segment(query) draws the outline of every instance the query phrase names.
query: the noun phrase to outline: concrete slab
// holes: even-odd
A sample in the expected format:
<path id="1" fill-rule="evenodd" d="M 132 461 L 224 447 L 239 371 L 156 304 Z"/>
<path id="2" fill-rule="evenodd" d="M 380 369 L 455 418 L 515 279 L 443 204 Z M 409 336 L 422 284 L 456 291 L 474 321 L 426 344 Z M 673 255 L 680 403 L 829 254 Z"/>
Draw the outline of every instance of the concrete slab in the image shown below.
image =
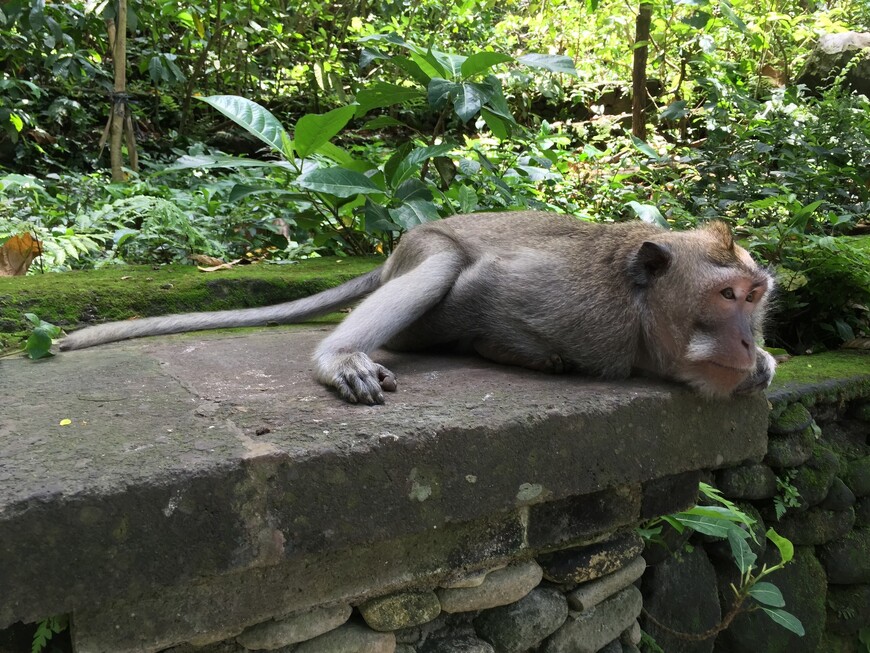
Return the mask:
<path id="1" fill-rule="evenodd" d="M 367 542 L 419 536 L 443 526 L 487 519 L 515 508 L 764 456 L 767 401 L 761 395 L 729 401 L 700 399 L 681 386 L 638 380 L 608 384 L 578 377 L 553 377 L 464 357 L 383 354 L 378 359 L 399 374 L 399 389 L 380 407 L 348 406 L 311 380 L 310 352 L 328 328 L 289 327 L 225 334 L 196 334 L 135 341 L 64 354 L 44 362 L 4 359 L 0 371 L 0 625 L 109 604 L 116 599 L 155 595 L 155 588 L 266 567 Z"/>

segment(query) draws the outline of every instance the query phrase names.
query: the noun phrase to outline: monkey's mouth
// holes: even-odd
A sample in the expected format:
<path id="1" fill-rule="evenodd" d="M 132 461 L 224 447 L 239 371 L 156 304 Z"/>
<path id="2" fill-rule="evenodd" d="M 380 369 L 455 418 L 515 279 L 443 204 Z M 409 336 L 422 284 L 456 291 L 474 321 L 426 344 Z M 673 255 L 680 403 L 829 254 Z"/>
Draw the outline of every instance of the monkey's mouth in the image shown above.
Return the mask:
<path id="1" fill-rule="evenodd" d="M 754 368 L 754 364 L 749 367 L 739 367 L 725 364 L 717 362 L 712 360 L 702 362 L 721 369 L 727 370 L 731 372 L 745 375 L 750 373 Z"/>

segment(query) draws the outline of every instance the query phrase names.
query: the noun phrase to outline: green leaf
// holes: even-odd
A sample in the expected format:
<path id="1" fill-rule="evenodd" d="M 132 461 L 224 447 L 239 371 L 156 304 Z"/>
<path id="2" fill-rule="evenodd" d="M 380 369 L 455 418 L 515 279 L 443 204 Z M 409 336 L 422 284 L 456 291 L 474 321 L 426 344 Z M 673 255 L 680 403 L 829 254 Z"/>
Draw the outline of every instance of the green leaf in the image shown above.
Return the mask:
<path id="1" fill-rule="evenodd" d="M 403 229 L 408 230 L 421 224 L 439 219 L 439 215 L 436 206 L 431 202 L 419 200 L 415 200 L 403 204 L 399 207 L 395 209 L 390 209 L 389 213 L 395 223 L 400 225 Z"/>
<path id="2" fill-rule="evenodd" d="M 676 121 L 686 116 L 689 112 L 687 108 L 687 101 L 683 100 L 679 100 L 673 102 L 660 112 L 659 117 L 664 120 Z"/>
<path id="3" fill-rule="evenodd" d="M 792 543 L 786 538 L 779 535 L 772 527 L 766 532 L 766 536 L 778 549 L 783 563 L 788 563 L 794 558 L 794 548 Z"/>
<path id="4" fill-rule="evenodd" d="M 356 116 L 361 117 L 373 109 L 395 105 L 418 99 L 425 99 L 425 95 L 419 88 L 415 88 L 382 82 L 377 82 L 359 91 L 355 98 L 357 105 Z"/>
<path id="5" fill-rule="evenodd" d="M 486 94 L 481 91 L 476 85 L 469 83 L 462 83 L 453 101 L 454 110 L 458 116 L 463 122 L 467 122 L 476 115 L 477 115 L 487 98 Z"/>
<path id="6" fill-rule="evenodd" d="M 365 123 L 362 127 L 363 130 L 377 130 L 386 127 L 393 127 L 393 126 L 406 128 L 410 129 L 410 127 L 404 122 L 388 116 L 379 116 Z"/>
<path id="7" fill-rule="evenodd" d="M 757 556 L 750 548 L 747 542 L 748 534 L 739 527 L 735 525 L 728 530 L 727 538 L 730 546 L 732 557 L 742 575 L 754 567 Z"/>
<path id="8" fill-rule="evenodd" d="M 551 72 L 571 75 L 576 76 L 578 75 L 572 59 L 568 56 L 560 55 L 532 54 L 529 54 L 518 57 L 518 62 L 529 67 L 547 70 Z"/>
<path id="9" fill-rule="evenodd" d="M 311 198 L 295 191 L 269 186 L 260 187 L 243 184 L 235 184 L 232 189 L 228 197 L 228 202 L 236 202 L 250 195 L 265 194 L 278 196 L 282 196 L 289 199 L 308 202 Z"/>
<path id="10" fill-rule="evenodd" d="M 364 211 L 365 221 L 365 229 L 366 233 L 402 231 L 401 226 L 393 222 L 387 209 L 380 205 L 372 202 L 367 197 Z"/>
<path id="11" fill-rule="evenodd" d="M 463 184 L 459 186 L 458 192 L 459 206 L 460 213 L 472 213 L 477 209 L 479 202 L 476 192 L 471 188 Z"/>
<path id="12" fill-rule="evenodd" d="M 332 143 L 327 142 L 316 149 L 316 153 L 330 159 L 336 163 L 344 167 L 351 167 L 360 163 L 360 162 L 354 159 L 350 153 Z"/>
<path id="13" fill-rule="evenodd" d="M 50 351 L 52 344 L 52 338 L 47 329 L 39 325 L 33 330 L 25 344 L 24 349 L 30 359 L 34 360 L 54 355 Z"/>
<path id="14" fill-rule="evenodd" d="M 402 55 L 397 55 L 390 58 L 390 61 L 418 83 L 425 87 L 435 75 L 428 74 L 414 61 Z"/>
<path id="15" fill-rule="evenodd" d="M 460 85 L 440 77 L 435 77 L 428 83 L 427 90 L 427 98 L 431 107 L 437 110 L 441 109 L 450 101 L 458 95 L 460 89 Z"/>
<path id="16" fill-rule="evenodd" d="M 677 514 L 672 517 L 681 524 L 698 532 L 720 538 L 726 538 L 728 534 L 730 524 L 720 519 L 716 518 L 700 516 Z"/>
<path id="17" fill-rule="evenodd" d="M 466 56 L 453 53 L 448 53 L 433 49 L 428 52 L 427 58 L 437 63 L 444 72 L 444 76 L 452 79 L 456 79 L 460 77 L 462 67 L 467 59 Z"/>
<path id="18" fill-rule="evenodd" d="M 635 212 L 641 220 L 650 224 L 656 224 L 667 229 L 671 228 L 656 206 L 647 204 L 641 204 L 636 201 L 631 201 L 627 203 Z"/>
<path id="19" fill-rule="evenodd" d="M 208 104 L 241 126 L 253 135 L 277 151 L 282 153 L 282 134 L 286 132 L 278 119 L 265 108 L 255 102 L 239 96 L 229 95 L 214 95 L 216 96 L 200 97 L 196 98 Z"/>
<path id="20" fill-rule="evenodd" d="M 432 201 L 433 197 L 431 190 L 421 179 L 412 178 L 406 180 L 399 185 L 394 194 L 395 199 L 405 202 L 416 201 L 414 200 Z"/>
<path id="21" fill-rule="evenodd" d="M 383 193 L 383 190 L 376 186 L 370 178 L 361 173 L 338 167 L 316 169 L 297 178 L 295 183 L 299 186 L 308 190 L 326 193 L 343 198 L 351 197 L 358 194 L 368 194 Z"/>
<path id="22" fill-rule="evenodd" d="M 40 326 L 42 320 L 36 315 L 32 313 L 25 313 L 24 315 L 25 319 L 35 326 Z"/>
<path id="23" fill-rule="evenodd" d="M 509 139 L 511 135 L 510 123 L 486 108 L 487 107 L 481 107 L 481 116 L 489 129 L 496 138 L 503 141 Z"/>
<path id="24" fill-rule="evenodd" d="M 209 168 L 228 168 L 232 169 L 243 168 L 279 168 L 291 171 L 296 171 L 288 161 L 266 161 L 228 156 L 190 155 L 181 155 L 175 163 L 160 170 L 156 170 L 153 174 L 158 175 L 181 170 Z"/>
<path id="25" fill-rule="evenodd" d="M 478 52 L 468 57 L 461 66 L 461 74 L 463 78 L 469 78 L 502 63 L 514 61 L 514 57 L 503 53 L 495 52 Z"/>
<path id="26" fill-rule="evenodd" d="M 428 159 L 448 154 L 455 147 L 451 144 L 443 143 L 437 145 L 417 148 L 410 152 L 398 165 L 389 182 L 393 186 L 397 186 L 414 174 L 421 164 Z"/>
<path id="27" fill-rule="evenodd" d="M 631 136 L 632 142 L 635 148 L 642 153 L 651 158 L 655 160 L 660 160 L 661 158 L 657 152 L 650 146 L 645 142 L 632 134 Z"/>
<path id="28" fill-rule="evenodd" d="M 296 124 L 294 135 L 295 150 L 301 158 L 305 158 L 322 146 L 327 143 L 344 128 L 356 112 L 356 105 L 347 105 L 322 114 L 308 114 L 300 118 Z"/>
<path id="29" fill-rule="evenodd" d="M 444 67 L 441 62 L 430 53 L 426 53 L 422 54 L 417 52 L 412 52 L 409 57 L 429 79 L 437 77 L 448 78 L 448 72 Z"/>
<path id="30" fill-rule="evenodd" d="M 724 16 L 742 32 L 745 34 L 748 30 L 746 24 L 737 16 L 728 0 L 720 0 L 719 6 L 723 16 Z"/>
<path id="31" fill-rule="evenodd" d="M 767 613 L 774 622 L 799 636 L 804 636 L 805 632 L 800 620 L 789 612 L 779 609 L 766 607 L 762 606 L 762 610 Z"/>
<path id="32" fill-rule="evenodd" d="M 767 582 L 757 582 L 749 591 L 749 595 L 753 597 L 757 602 L 774 607 L 781 607 L 785 606 L 785 601 L 779 588 L 771 583 Z"/>

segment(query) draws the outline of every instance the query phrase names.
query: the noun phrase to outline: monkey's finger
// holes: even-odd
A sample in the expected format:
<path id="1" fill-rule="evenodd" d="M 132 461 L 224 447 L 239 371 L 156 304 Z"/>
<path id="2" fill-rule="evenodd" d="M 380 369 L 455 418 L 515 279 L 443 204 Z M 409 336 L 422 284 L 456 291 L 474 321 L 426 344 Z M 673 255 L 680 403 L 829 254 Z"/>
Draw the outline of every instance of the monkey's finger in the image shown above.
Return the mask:
<path id="1" fill-rule="evenodd" d="M 397 387 L 397 376 L 388 369 L 381 365 L 378 365 L 377 373 L 381 389 L 392 392 L 396 391 Z"/>
<path id="2" fill-rule="evenodd" d="M 365 372 L 359 374 L 349 375 L 347 379 L 348 384 L 358 401 L 370 405 L 381 404 L 385 403 L 385 398 L 378 382 L 374 374 Z"/>

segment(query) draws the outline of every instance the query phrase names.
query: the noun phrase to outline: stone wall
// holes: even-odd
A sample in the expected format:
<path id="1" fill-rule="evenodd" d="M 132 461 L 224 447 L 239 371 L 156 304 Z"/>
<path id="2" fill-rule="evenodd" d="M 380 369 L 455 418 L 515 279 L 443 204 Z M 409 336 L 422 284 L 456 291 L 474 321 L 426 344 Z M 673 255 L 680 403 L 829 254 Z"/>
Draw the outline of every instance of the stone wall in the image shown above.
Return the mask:
<path id="1" fill-rule="evenodd" d="M 768 453 L 761 459 L 718 471 L 711 478 L 722 492 L 757 520 L 758 545 L 752 545 L 762 565 L 778 563 L 776 548 L 763 540 L 768 526 L 792 541 L 796 551 L 794 561 L 769 579 L 782 590 L 788 610 L 800 618 L 807 634 L 801 638 L 775 625 L 760 611 L 741 614 L 726 631 L 705 641 L 690 641 L 667 632 L 648 619 L 640 621 L 645 629 L 666 652 L 769 653 L 843 653 L 860 651 L 859 630 L 870 628 L 870 403 L 866 386 L 830 383 L 771 393 Z M 734 602 L 729 584 L 737 581 L 736 568 L 723 544 L 695 534 L 687 541 L 671 534 L 673 555 L 650 549 L 646 554 L 651 566 L 642 583 L 646 608 L 656 621 L 682 633 L 700 633 L 717 624 Z"/>
<path id="2" fill-rule="evenodd" d="M 641 642 L 641 625 L 665 652 L 847 652 L 868 619 L 868 367 L 857 384 L 833 382 L 815 391 L 788 383 L 768 396 L 773 408 L 768 446 L 768 400 L 760 394 L 724 400 L 700 398 L 685 387 L 640 379 L 609 383 L 576 377 L 556 378 L 467 358 L 385 354 L 381 360 L 401 373 L 402 384 L 383 407 L 348 407 L 311 382 L 309 353 L 324 334 L 316 328 L 296 328 L 235 335 L 211 334 L 137 341 L 65 354 L 52 361 L 52 375 L 23 361 L 5 360 L 0 391 L 6 402 L 0 423 L 0 629 L 16 629 L 52 615 L 70 614 L 73 653 L 244 653 L 266 649 L 283 653 L 633 653 Z M 671 552 L 645 547 L 635 528 L 652 518 L 692 506 L 701 479 L 713 481 L 766 525 L 774 525 L 798 544 L 796 560 L 773 579 L 808 632 L 800 641 L 753 613 L 741 617 L 715 640 L 686 641 L 670 632 L 702 633 L 726 614 L 731 564 L 720 541 L 674 539 Z M 775 499 L 785 483 L 798 490 L 802 499 L 776 522 Z M 0 653 L 24 651 L 4 645 L 10 639 L 0 630 Z M 33 387 L 41 388 L 40 411 L 33 411 Z M 646 622 L 641 605 L 667 630 Z"/>

